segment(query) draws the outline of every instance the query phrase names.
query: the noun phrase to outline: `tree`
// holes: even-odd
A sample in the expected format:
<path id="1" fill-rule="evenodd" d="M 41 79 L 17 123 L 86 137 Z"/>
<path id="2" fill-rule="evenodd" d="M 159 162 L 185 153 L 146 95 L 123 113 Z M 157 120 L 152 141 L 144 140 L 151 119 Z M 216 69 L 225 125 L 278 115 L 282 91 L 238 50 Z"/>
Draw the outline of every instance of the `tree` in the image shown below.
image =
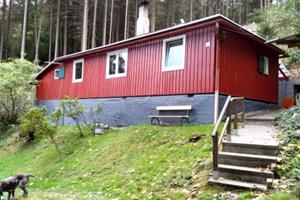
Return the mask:
<path id="1" fill-rule="evenodd" d="M 25 0 L 24 3 L 24 10 L 23 25 L 22 34 L 21 49 L 20 58 L 23 59 L 24 59 L 25 55 L 25 50 L 26 34 L 27 23 L 28 7 L 28 0 Z"/>
<path id="2" fill-rule="evenodd" d="M 50 7 L 50 12 L 49 16 L 50 14 L 49 19 L 50 17 L 49 21 L 50 19 L 49 24 L 49 36 L 48 47 L 49 45 L 48 54 L 48 60 L 50 63 L 52 56 L 51 58 L 52 52 L 52 35 L 53 19 L 53 14 L 52 7 L 53 3 L 52 5 L 52 0 L 49 1 Z"/>
<path id="3" fill-rule="evenodd" d="M 94 0 L 94 14 L 93 18 L 92 33 L 92 48 L 95 48 L 96 46 L 96 28 L 97 14 L 98 0 Z"/>
<path id="4" fill-rule="evenodd" d="M 83 105 L 81 105 L 79 99 L 76 99 L 68 97 L 65 97 L 60 101 L 58 109 L 60 109 L 62 113 L 73 120 L 78 128 L 79 132 L 79 137 L 83 137 L 84 135 L 80 124 L 83 122 L 83 123 L 88 124 L 84 113 L 85 111 L 85 109 Z"/>
<path id="5" fill-rule="evenodd" d="M 64 35 L 63 50 L 63 55 L 66 55 L 67 53 L 67 47 L 68 35 L 67 37 L 68 33 L 68 5 L 69 1 L 67 0 L 65 2 L 64 17 Z"/>
<path id="6" fill-rule="evenodd" d="M 34 86 L 29 83 L 34 81 L 34 65 L 26 60 L 21 59 L 18 59 L 7 62 L 0 63 L 0 98 L 0 120 L 3 124 L 7 126 L 10 124 L 15 124 L 17 121 L 17 117 L 33 104 L 34 92 Z"/>
<path id="7" fill-rule="evenodd" d="M 84 8 L 83 21 L 82 36 L 82 42 L 81 51 L 83 51 L 87 49 L 87 42 L 88 26 L 88 0 L 84 0 Z"/>
<path id="8" fill-rule="evenodd" d="M 59 39 L 59 33 L 60 17 L 60 8 L 61 0 L 58 0 L 57 2 L 57 6 L 56 21 L 56 25 L 55 40 L 54 58 L 57 58 L 58 57 Z"/>
<path id="9" fill-rule="evenodd" d="M 108 4 L 108 0 L 105 0 L 105 5 L 104 18 L 103 33 L 102 45 L 105 45 L 106 43 L 106 38 L 107 24 L 107 16 Z"/>
<path id="10" fill-rule="evenodd" d="M 114 0 L 111 0 L 111 9 L 110 18 L 110 22 L 109 37 L 109 43 L 113 42 L 112 41 L 112 33 L 113 29 L 112 31 L 113 25 L 113 19 L 114 11 L 113 13 L 114 9 Z"/>
<path id="11" fill-rule="evenodd" d="M 126 0 L 125 16 L 125 20 L 124 31 L 124 39 L 127 39 L 127 34 L 128 34 L 127 30 L 128 26 L 128 12 L 129 0 Z"/>
<path id="12" fill-rule="evenodd" d="M 3 51 L 4 40 L 5 26 L 6 10 L 6 0 L 3 0 L 2 13 L 2 28 L 0 38 L 0 62 L 2 61 Z"/>

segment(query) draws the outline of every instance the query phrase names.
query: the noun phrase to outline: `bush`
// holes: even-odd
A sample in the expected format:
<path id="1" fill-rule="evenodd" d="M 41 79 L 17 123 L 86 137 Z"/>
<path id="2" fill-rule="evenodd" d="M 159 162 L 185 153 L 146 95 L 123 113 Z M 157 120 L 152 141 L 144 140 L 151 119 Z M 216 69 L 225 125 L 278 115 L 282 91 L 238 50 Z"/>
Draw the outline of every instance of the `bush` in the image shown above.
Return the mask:
<path id="1" fill-rule="evenodd" d="M 295 106 L 287 110 L 281 111 L 275 119 L 275 123 L 282 131 L 280 136 L 284 143 L 282 154 L 281 156 L 282 160 L 282 165 L 277 165 L 276 171 L 280 176 L 284 176 L 287 178 L 300 179 L 300 106 Z"/>
<path id="2" fill-rule="evenodd" d="M 82 129 L 80 124 L 83 122 L 84 124 L 88 125 L 87 120 L 84 113 L 85 111 L 85 110 L 84 106 L 80 103 L 79 99 L 68 97 L 64 97 L 61 101 L 59 105 L 58 110 L 61 110 L 61 113 L 71 118 L 75 123 L 78 128 L 79 132 L 79 136 L 82 137 L 84 136 Z"/>
<path id="3" fill-rule="evenodd" d="M 26 111 L 29 107 L 33 105 L 34 100 L 34 86 L 29 83 L 34 82 L 34 66 L 31 62 L 24 60 L 16 59 L 6 62 L 0 63 L 0 109 L 0 116 L 1 126 L 7 127 L 11 124 L 15 124 L 19 115 Z"/>
<path id="4" fill-rule="evenodd" d="M 47 136 L 51 141 L 54 145 L 57 151 L 59 152 L 58 144 L 56 142 L 54 136 L 56 132 L 56 127 L 50 124 L 46 116 L 46 114 L 47 110 L 45 108 L 33 107 L 25 114 L 24 119 L 22 119 L 22 122 L 19 127 L 22 132 L 23 133 L 28 135 L 30 141 L 34 141 L 36 136 Z"/>

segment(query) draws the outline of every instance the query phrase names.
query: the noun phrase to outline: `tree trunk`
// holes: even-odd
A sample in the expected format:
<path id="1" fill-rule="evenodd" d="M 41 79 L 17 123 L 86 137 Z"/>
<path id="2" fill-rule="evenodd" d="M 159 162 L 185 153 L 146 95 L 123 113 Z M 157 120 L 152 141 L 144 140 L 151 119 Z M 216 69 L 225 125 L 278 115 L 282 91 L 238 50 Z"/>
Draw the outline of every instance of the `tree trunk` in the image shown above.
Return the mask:
<path id="1" fill-rule="evenodd" d="M 68 29 L 68 5 L 69 1 L 67 0 L 67 2 L 65 2 L 65 8 L 64 23 L 64 36 L 63 51 L 63 55 L 66 55 L 67 53 L 67 42 L 68 44 L 67 40 L 68 41 L 67 37 L 68 39 L 67 35 L 68 31 L 67 27 Z"/>
<path id="2" fill-rule="evenodd" d="M 27 20 L 28 4 L 28 0 L 25 0 L 24 3 L 24 12 L 23 23 L 22 34 L 21 49 L 20 58 L 23 59 L 24 59 L 25 55 L 25 50 L 26 36 Z"/>
<path id="3" fill-rule="evenodd" d="M 109 38 L 109 43 L 113 42 L 112 41 L 112 29 L 113 25 L 112 27 L 113 23 L 113 16 L 114 12 L 113 14 L 114 6 L 114 0 L 111 0 L 111 10 L 110 19 L 110 23 Z"/>
<path id="4" fill-rule="evenodd" d="M 152 8 L 151 13 L 151 26 L 150 24 L 151 28 L 151 32 L 154 32 L 155 31 L 156 21 L 156 0 L 152 0 L 151 3 L 152 1 L 151 10 Z"/>
<path id="5" fill-rule="evenodd" d="M 107 9 L 108 5 L 106 4 L 108 4 L 108 0 L 105 0 L 105 4 L 104 19 L 103 34 L 102 41 L 102 45 L 105 45 L 106 43 L 106 38 L 107 24 Z"/>
<path id="6" fill-rule="evenodd" d="M 57 5 L 56 21 L 56 26 L 55 41 L 55 47 L 54 54 L 54 58 L 57 58 L 58 56 L 58 49 L 59 47 L 58 48 L 59 42 L 58 44 L 59 40 L 58 42 L 59 38 L 59 26 L 60 22 L 59 24 L 60 20 L 60 2 L 62 1 L 58 0 Z"/>
<path id="7" fill-rule="evenodd" d="M 5 30 L 5 26 L 6 10 L 6 0 L 3 1 L 2 12 L 2 24 L 0 40 L 0 62 L 2 61 L 3 55 L 4 38 Z"/>
<path id="8" fill-rule="evenodd" d="M 93 19 L 92 34 L 92 48 L 95 48 L 96 46 L 96 28 L 97 12 L 98 0 L 94 0 L 94 14 Z"/>
<path id="9" fill-rule="evenodd" d="M 35 5 L 34 22 L 34 28 L 35 44 L 35 55 L 34 62 L 35 66 L 38 66 L 39 58 L 39 44 L 40 40 L 41 24 L 41 20 L 39 15 L 38 17 L 38 6 L 42 6 L 44 5 L 39 5 L 39 4 L 38 0 L 35 0 Z"/>
<path id="10" fill-rule="evenodd" d="M 81 51 L 85 51 L 87 48 L 87 42 L 88 26 L 88 0 L 84 0 L 84 7 L 83 20 L 82 37 Z"/>
<path id="11" fill-rule="evenodd" d="M 48 60 L 49 62 L 51 61 L 52 49 L 52 33 L 53 21 L 53 17 L 52 4 L 52 0 L 49 1 L 50 5 L 50 20 L 49 24 L 50 22 L 49 26 L 50 24 L 49 31 L 49 42 L 48 46 L 49 44 Z"/>
<path id="12" fill-rule="evenodd" d="M 129 3 L 129 0 L 126 0 L 125 16 L 124 33 L 124 39 L 127 39 L 128 31 L 127 32 L 128 24 L 128 9 L 129 5 L 128 7 Z M 152 0 L 154 1 L 156 0 Z"/>
<path id="13" fill-rule="evenodd" d="M 193 3 L 194 0 L 190 0 L 190 21 L 194 20 L 193 19 L 193 15 L 195 14 L 193 14 L 194 10 L 193 5 L 194 1 Z"/>
<path id="14" fill-rule="evenodd" d="M 6 50 L 5 53 L 5 57 L 7 60 L 8 56 L 8 55 L 10 47 L 10 36 L 9 38 L 10 33 L 10 29 L 11 15 L 13 3 L 13 0 L 10 0 L 9 3 L 8 17 L 7 22 L 6 36 L 5 43 Z"/>

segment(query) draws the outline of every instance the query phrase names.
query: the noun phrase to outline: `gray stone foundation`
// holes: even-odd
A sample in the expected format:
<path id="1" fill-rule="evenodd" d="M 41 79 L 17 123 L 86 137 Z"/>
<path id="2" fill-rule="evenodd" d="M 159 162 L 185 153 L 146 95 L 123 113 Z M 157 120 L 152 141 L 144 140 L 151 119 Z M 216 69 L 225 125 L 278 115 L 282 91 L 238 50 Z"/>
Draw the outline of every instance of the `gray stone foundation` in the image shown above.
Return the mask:
<path id="1" fill-rule="evenodd" d="M 206 124 L 213 123 L 214 115 L 214 94 L 203 94 L 199 95 L 194 95 L 190 96 L 186 95 L 159 96 L 139 97 L 113 98 L 85 99 L 80 99 L 81 103 L 85 106 L 87 112 L 86 115 L 88 119 L 90 116 L 89 112 L 91 107 L 94 107 L 99 104 L 103 109 L 101 116 L 101 122 L 107 124 L 114 126 L 125 126 L 129 125 L 150 123 L 149 115 L 156 114 L 156 106 L 171 105 L 192 105 L 192 110 L 190 113 L 190 123 L 201 123 Z M 57 106 L 60 100 L 46 100 L 44 101 L 38 101 L 37 104 L 39 106 L 43 106 L 47 108 L 49 113 L 53 112 Z M 64 120 L 64 125 L 69 125 L 74 124 L 72 120 L 65 117 Z M 172 121 L 166 119 L 162 122 L 167 123 L 180 123 L 180 120 Z"/>
<path id="2" fill-rule="evenodd" d="M 252 100 L 246 99 L 245 102 L 245 112 L 249 112 L 261 110 L 272 109 L 278 108 L 278 104 L 265 102 Z M 222 109 L 225 102 L 227 98 L 227 96 L 225 95 L 220 95 L 219 100 L 219 111 L 220 113 Z"/>

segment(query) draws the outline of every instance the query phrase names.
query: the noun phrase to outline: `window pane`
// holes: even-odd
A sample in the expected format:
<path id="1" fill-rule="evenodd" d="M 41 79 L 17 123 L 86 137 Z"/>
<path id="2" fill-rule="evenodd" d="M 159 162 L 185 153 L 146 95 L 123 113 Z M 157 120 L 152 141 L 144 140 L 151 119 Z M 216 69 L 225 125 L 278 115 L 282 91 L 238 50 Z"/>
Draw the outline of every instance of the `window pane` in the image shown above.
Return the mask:
<path id="1" fill-rule="evenodd" d="M 116 63 L 117 59 L 116 61 L 116 55 L 111 55 L 109 58 L 109 74 L 111 75 L 116 74 Z"/>
<path id="2" fill-rule="evenodd" d="M 118 64 L 118 71 L 119 75 L 121 73 L 125 73 L 125 68 L 127 60 L 127 53 L 125 52 L 121 53 L 119 53 L 118 56 L 119 61 Z"/>
<path id="3" fill-rule="evenodd" d="M 55 77 L 58 78 L 59 78 L 59 74 L 60 70 L 58 69 L 59 70 L 55 70 Z"/>
<path id="4" fill-rule="evenodd" d="M 82 79 L 82 65 L 83 63 L 82 62 L 78 62 L 77 64 L 76 62 L 75 75 L 75 79 Z"/>
<path id="5" fill-rule="evenodd" d="M 184 51 L 183 43 L 183 39 L 178 39 L 180 40 L 177 40 L 169 42 L 166 43 L 166 67 L 178 67 L 183 65 L 183 49 Z"/>

